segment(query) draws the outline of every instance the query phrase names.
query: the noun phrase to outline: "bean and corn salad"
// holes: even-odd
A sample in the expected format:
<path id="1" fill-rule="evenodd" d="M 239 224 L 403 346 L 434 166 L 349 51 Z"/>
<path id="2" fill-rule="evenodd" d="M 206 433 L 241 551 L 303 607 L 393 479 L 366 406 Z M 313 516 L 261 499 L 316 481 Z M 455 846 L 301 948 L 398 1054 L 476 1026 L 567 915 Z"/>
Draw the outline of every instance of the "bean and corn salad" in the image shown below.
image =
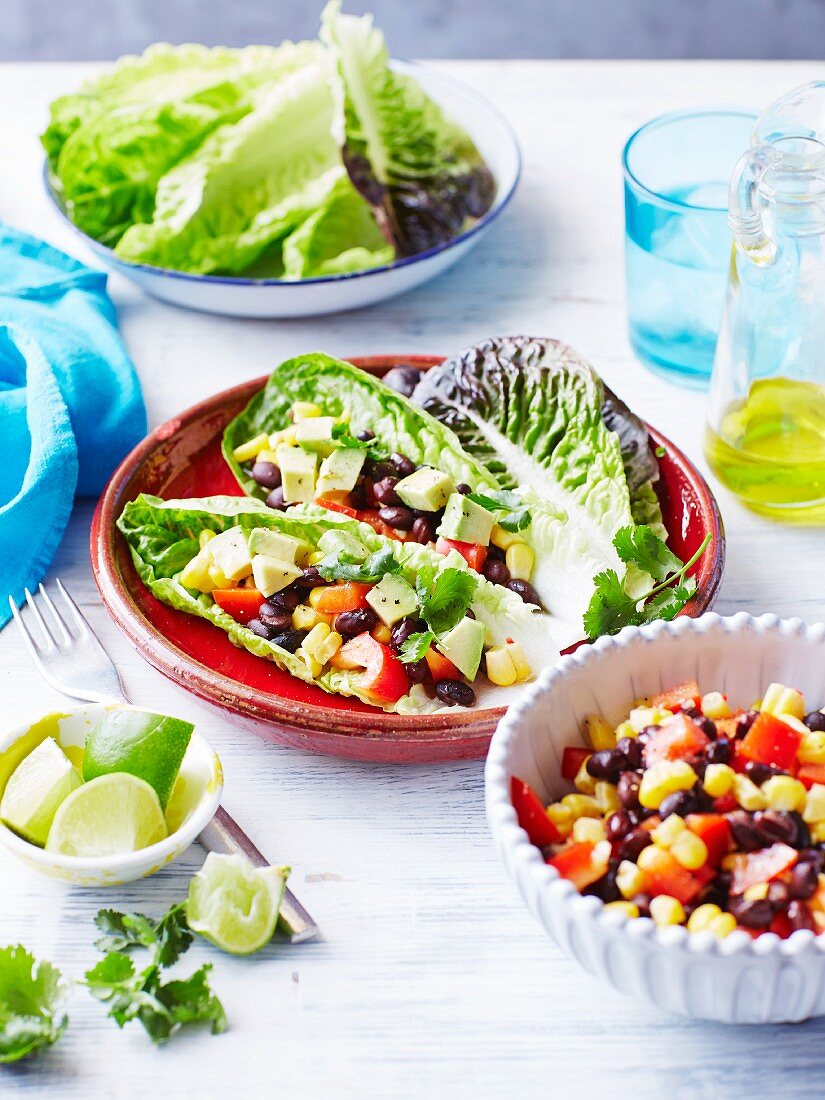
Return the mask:
<path id="1" fill-rule="evenodd" d="M 512 800 L 521 825 L 543 852 L 547 863 L 584 894 L 598 896 L 607 906 L 633 917 L 650 917 L 658 926 L 685 925 L 690 932 L 708 931 L 721 939 L 739 929 L 754 938 L 767 931 L 784 938 L 803 928 L 821 935 L 825 925 L 825 712 L 809 709 L 801 692 L 774 682 L 749 710 L 732 710 L 721 692 L 702 694 L 694 680 L 636 703 L 616 729 L 598 715 L 586 718 L 584 733 L 589 746 L 565 748 L 561 773 L 576 788 L 545 808 L 526 782 L 511 779 Z"/>

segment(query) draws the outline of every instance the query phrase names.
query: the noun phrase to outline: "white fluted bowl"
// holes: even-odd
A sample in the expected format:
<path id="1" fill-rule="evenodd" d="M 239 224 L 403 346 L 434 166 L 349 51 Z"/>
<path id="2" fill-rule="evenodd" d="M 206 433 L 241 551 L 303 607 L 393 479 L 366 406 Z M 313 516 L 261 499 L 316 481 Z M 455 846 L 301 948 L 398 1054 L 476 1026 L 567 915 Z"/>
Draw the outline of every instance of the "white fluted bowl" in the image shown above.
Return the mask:
<path id="1" fill-rule="evenodd" d="M 529 782 L 544 801 L 554 800 L 570 789 L 560 775 L 563 747 L 582 743 L 581 722 L 587 714 L 598 713 L 617 724 L 635 699 L 670 687 L 684 679 L 697 678 L 703 691 L 727 692 L 733 705 L 748 707 L 770 681 L 785 682 L 803 691 L 810 706 L 825 706 L 825 624 L 807 626 L 800 621 L 740 614 L 725 618 L 708 613 L 702 617 L 625 630 L 581 649 L 544 673 L 522 700 L 509 709 L 492 740 L 485 771 L 487 817 L 499 852 L 528 907 L 560 947 L 594 975 L 604 979 L 620 992 L 643 996 L 668 1012 L 729 1023 L 780 1023 L 825 1015 L 825 938 L 800 930 L 784 940 L 769 932 L 755 940 L 739 931 L 720 941 L 707 932 L 691 934 L 681 925 L 659 930 L 648 917 L 632 919 L 608 909 L 595 897 L 581 895 L 548 864 L 518 824 L 508 791 L 512 775 Z"/>

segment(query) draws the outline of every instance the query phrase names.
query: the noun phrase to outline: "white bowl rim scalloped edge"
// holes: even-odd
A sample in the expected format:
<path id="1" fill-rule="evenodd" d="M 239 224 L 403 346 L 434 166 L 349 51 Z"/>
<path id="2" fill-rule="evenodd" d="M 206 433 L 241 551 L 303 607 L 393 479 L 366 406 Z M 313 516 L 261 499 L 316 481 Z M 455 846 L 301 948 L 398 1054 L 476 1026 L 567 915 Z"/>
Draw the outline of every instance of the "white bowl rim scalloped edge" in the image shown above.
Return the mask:
<path id="1" fill-rule="evenodd" d="M 0 841 L 7 849 L 27 862 L 61 867 L 70 874 L 128 873 L 148 863 L 160 867 L 190 846 L 212 819 L 219 806 L 223 788 L 223 771 L 220 759 L 206 739 L 195 729 L 192 733 L 187 753 L 194 749 L 203 754 L 211 766 L 212 778 L 186 820 L 178 829 L 156 844 L 124 854 L 95 857 L 77 857 L 49 851 L 25 840 L 0 820 Z M 0 736 L 0 754 L 6 751 L 40 721 L 53 714 L 65 717 L 91 711 L 115 708 L 142 712 L 157 713 L 149 708 L 123 703 L 100 704 L 88 703 L 55 709 Z"/>
<path id="2" fill-rule="evenodd" d="M 574 886 L 548 865 L 518 823 L 510 796 L 510 773 L 507 766 L 509 749 L 518 735 L 520 722 L 536 701 L 575 670 L 598 661 L 603 654 L 643 641 L 648 643 L 665 636 L 722 631 L 734 638 L 745 632 L 782 637 L 799 636 L 822 649 L 822 663 L 825 670 L 825 623 L 808 625 L 798 618 L 784 619 L 768 614 L 758 617 L 742 612 L 725 617 L 710 612 L 697 619 L 680 618 L 668 623 L 661 621 L 642 627 L 627 627 L 613 637 L 604 637 L 564 658 L 553 668 L 546 669 L 527 693 L 509 709 L 495 732 L 485 766 L 486 809 L 490 828 L 501 845 L 511 851 L 515 866 L 532 877 L 537 891 L 548 891 L 570 908 L 577 921 L 596 922 L 613 932 L 637 941 L 644 939 L 686 956 L 750 957 L 756 959 L 795 957 L 812 952 L 825 956 L 825 936 L 801 929 L 784 940 L 769 931 L 753 940 L 746 932 L 736 931 L 719 941 L 711 932 L 691 933 L 683 925 L 658 928 L 650 918 L 634 917 L 606 908 L 598 897 L 580 895 Z M 823 696 L 818 705 L 825 705 L 825 678 L 823 674 Z M 676 668 L 672 683 L 683 680 Z"/>

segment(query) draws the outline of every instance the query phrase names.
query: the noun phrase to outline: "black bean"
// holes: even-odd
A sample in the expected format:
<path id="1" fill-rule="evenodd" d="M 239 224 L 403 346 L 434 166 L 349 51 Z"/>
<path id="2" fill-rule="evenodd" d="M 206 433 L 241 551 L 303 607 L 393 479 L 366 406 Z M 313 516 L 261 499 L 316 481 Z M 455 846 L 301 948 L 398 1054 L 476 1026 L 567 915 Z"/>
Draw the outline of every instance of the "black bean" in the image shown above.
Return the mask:
<path id="1" fill-rule="evenodd" d="M 774 880 L 768 884 L 768 900 L 773 904 L 776 909 L 784 908 L 792 898 L 793 892 L 790 886 L 785 882 L 778 880 Z M 801 897 L 803 895 L 796 895 Z"/>
<path id="2" fill-rule="evenodd" d="M 406 618 L 392 628 L 391 632 L 390 647 L 395 653 L 399 652 L 404 644 L 412 634 L 422 632 L 425 628 L 422 622 L 415 618 Z"/>
<path id="3" fill-rule="evenodd" d="M 409 366 L 397 366 L 388 371 L 383 377 L 384 384 L 407 397 L 411 396 L 421 378 L 423 373 L 420 369 Z"/>
<path id="4" fill-rule="evenodd" d="M 418 662 L 404 663 L 404 668 L 411 682 L 415 684 L 423 683 L 428 676 L 429 670 L 426 660 L 422 658 Z"/>
<path id="5" fill-rule="evenodd" d="M 789 816 L 793 819 L 796 825 L 796 837 L 794 843 L 795 847 L 802 848 L 810 850 L 811 842 L 811 836 L 809 826 L 803 819 L 802 815 L 796 812 L 792 812 Z"/>
<path id="6" fill-rule="evenodd" d="M 610 859 L 608 866 L 608 870 L 602 881 L 602 888 L 601 895 L 604 902 L 607 903 L 621 899 L 621 894 L 617 885 L 616 880 L 617 871 L 620 861 L 615 859 Z"/>
<path id="7" fill-rule="evenodd" d="M 375 433 L 368 429 L 365 429 L 357 433 L 356 437 L 358 441 L 365 442 L 369 442 L 375 438 Z"/>
<path id="8" fill-rule="evenodd" d="M 363 633 L 371 631 L 377 623 L 377 616 L 372 609 L 367 608 L 341 612 L 336 616 L 334 626 L 336 631 L 344 638 L 351 638 Z"/>
<path id="9" fill-rule="evenodd" d="M 816 931 L 815 923 L 808 907 L 803 901 L 798 900 L 794 900 L 789 903 L 787 910 L 787 915 L 790 923 L 794 931 L 803 930 Z"/>
<path id="10" fill-rule="evenodd" d="M 388 506 L 382 507 L 379 511 L 379 518 L 388 525 L 396 529 L 404 531 L 411 530 L 415 521 L 415 518 L 411 509 L 405 506 L 399 505 L 397 506 Z"/>
<path id="11" fill-rule="evenodd" d="M 269 640 L 273 638 L 277 632 L 275 629 L 271 628 L 258 618 L 253 618 L 248 621 L 247 626 L 253 633 L 262 638 Z"/>
<path id="12" fill-rule="evenodd" d="M 729 764 L 733 757 L 733 746 L 731 741 L 725 737 L 720 737 L 714 743 L 707 747 L 705 754 L 708 764 Z"/>
<path id="13" fill-rule="evenodd" d="M 363 479 L 359 479 L 354 487 L 349 493 L 349 506 L 357 510 L 368 508 L 368 503 L 366 493 L 366 488 Z"/>
<path id="14" fill-rule="evenodd" d="M 643 760 L 643 745 L 639 743 L 638 738 L 626 737 L 622 737 L 617 742 L 616 747 L 627 759 L 629 768 L 634 769 L 641 768 Z"/>
<path id="15" fill-rule="evenodd" d="M 664 819 L 674 814 L 684 818 L 690 813 L 696 812 L 697 806 L 696 801 L 691 792 L 683 790 L 672 793 L 667 796 L 662 802 L 659 807 L 659 815 Z"/>
<path id="16" fill-rule="evenodd" d="M 291 585 L 278 592 L 271 595 L 267 598 L 267 602 L 272 606 L 278 610 L 293 611 L 301 601 L 302 595 L 298 589 Z"/>
<path id="17" fill-rule="evenodd" d="M 627 770 L 627 763 L 626 758 L 615 750 L 606 749 L 595 752 L 588 757 L 585 765 L 587 773 L 595 779 L 616 783 L 622 770 Z"/>
<path id="18" fill-rule="evenodd" d="M 282 487 L 279 486 L 271 491 L 266 499 L 267 506 L 273 509 L 285 511 L 289 505 L 285 501 Z"/>
<path id="19" fill-rule="evenodd" d="M 710 740 L 714 741 L 717 736 L 717 729 L 715 723 L 709 718 L 703 716 L 696 719 L 696 723 L 699 727 L 706 735 Z"/>
<path id="20" fill-rule="evenodd" d="M 750 711 L 737 718 L 735 734 L 736 739 L 740 739 L 744 738 L 756 719 L 758 711 Z"/>
<path id="21" fill-rule="evenodd" d="M 744 773 L 751 781 L 760 786 L 773 776 L 785 774 L 782 769 L 771 765 L 749 760 L 744 767 Z"/>
<path id="22" fill-rule="evenodd" d="M 507 582 L 506 587 L 513 592 L 521 597 L 524 602 L 537 605 L 538 607 L 542 607 L 540 598 L 534 587 L 527 581 L 520 579 L 513 579 Z"/>
<path id="23" fill-rule="evenodd" d="M 308 634 L 308 630 L 291 630 L 278 635 L 271 639 L 274 643 L 291 653 L 295 653 L 301 645 Z"/>
<path id="24" fill-rule="evenodd" d="M 643 893 L 632 896 L 631 902 L 637 906 L 640 917 L 649 917 L 650 913 L 650 895 Z"/>
<path id="25" fill-rule="evenodd" d="M 734 841 L 740 849 L 746 852 L 754 851 L 764 846 L 761 838 L 753 827 L 752 815 L 743 810 L 736 810 L 725 815 L 730 826 Z"/>
<path id="26" fill-rule="evenodd" d="M 390 461 L 396 470 L 399 477 L 403 478 L 408 476 L 415 472 L 416 468 L 415 463 L 406 456 L 400 453 L 393 453 L 390 457 Z"/>
<path id="27" fill-rule="evenodd" d="M 304 568 L 302 576 L 294 582 L 296 586 L 305 590 L 326 584 L 327 582 L 322 577 L 316 566 L 312 565 Z"/>
<path id="28" fill-rule="evenodd" d="M 396 478 L 387 476 L 375 482 L 373 488 L 373 492 L 377 502 L 382 505 L 389 506 L 400 504 L 400 499 L 395 491 L 395 486 L 397 482 Z"/>
<path id="29" fill-rule="evenodd" d="M 701 717 L 701 713 L 698 707 L 694 703 L 686 702 L 681 705 L 681 712 L 693 719 L 698 719 Z"/>
<path id="30" fill-rule="evenodd" d="M 273 490 L 281 485 L 281 472 L 278 466 L 271 462 L 266 461 L 262 462 L 256 462 L 253 466 L 251 472 L 252 477 L 258 485 L 270 490 Z"/>
<path id="31" fill-rule="evenodd" d="M 823 852 L 816 848 L 810 847 L 805 847 L 798 852 L 797 865 L 807 862 L 811 863 L 818 873 L 822 870 L 823 864 Z"/>
<path id="32" fill-rule="evenodd" d="M 640 777 L 633 771 L 626 771 L 620 775 L 617 786 L 617 792 L 620 803 L 625 809 L 634 809 L 639 806 L 638 796 L 640 784 Z"/>
<path id="33" fill-rule="evenodd" d="M 276 632 L 279 632 L 291 626 L 291 613 L 285 609 L 275 607 L 265 601 L 261 606 L 258 613 L 258 618 L 262 623 Z"/>
<path id="34" fill-rule="evenodd" d="M 469 495 L 472 491 L 471 486 L 465 483 L 458 483 L 456 486 L 456 492 L 462 495 Z"/>
<path id="35" fill-rule="evenodd" d="M 434 531 L 432 526 L 428 519 L 422 516 L 418 516 L 415 520 L 412 526 L 411 531 L 413 539 L 422 544 L 426 544 L 434 539 Z"/>
<path id="36" fill-rule="evenodd" d="M 652 841 L 650 834 L 646 829 L 640 827 L 636 827 L 626 836 L 621 845 L 619 854 L 621 858 L 635 862 L 638 858 L 640 852 L 650 845 Z"/>
<path id="37" fill-rule="evenodd" d="M 821 711 L 813 711 L 805 716 L 803 720 L 805 725 L 813 732 L 825 732 L 825 712 Z"/>
<path id="38" fill-rule="evenodd" d="M 469 707 L 475 704 L 475 694 L 472 688 L 462 681 L 447 679 L 443 679 L 435 682 L 435 690 L 437 695 L 441 700 L 449 705 L 457 705 Z"/>
<path id="39" fill-rule="evenodd" d="M 391 478 L 394 482 L 398 480 L 395 468 L 388 460 L 383 460 L 372 463 L 368 472 L 375 482 L 388 478 Z"/>
<path id="40" fill-rule="evenodd" d="M 489 558 L 485 562 L 483 570 L 483 575 L 490 581 L 495 584 L 506 585 L 510 578 L 509 570 L 504 562 L 493 558 Z"/>
<path id="41" fill-rule="evenodd" d="M 630 832 L 632 828 L 632 824 L 629 816 L 626 811 L 620 810 L 614 812 L 609 818 L 607 822 L 607 835 L 609 840 L 614 843 L 623 840 Z"/>
<path id="42" fill-rule="evenodd" d="M 818 875 L 816 865 L 809 861 L 797 863 L 792 870 L 789 891 L 792 897 L 802 900 L 808 900 L 818 889 Z"/>
<path id="43" fill-rule="evenodd" d="M 790 814 L 782 811 L 768 809 L 764 811 L 757 811 L 753 816 L 752 825 L 765 848 L 775 843 L 794 844 L 797 834 L 797 826 Z"/>
<path id="44" fill-rule="evenodd" d="M 728 908 L 739 924 L 749 928 L 757 929 L 767 927 L 772 921 L 774 914 L 774 907 L 768 899 L 745 900 L 744 897 L 734 897 L 729 900 Z"/>
<path id="45" fill-rule="evenodd" d="M 505 561 L 505 551 L 499 547 L 491 543 L 487 549 L 488 551 L 487 558 L 501 561 Z"/>

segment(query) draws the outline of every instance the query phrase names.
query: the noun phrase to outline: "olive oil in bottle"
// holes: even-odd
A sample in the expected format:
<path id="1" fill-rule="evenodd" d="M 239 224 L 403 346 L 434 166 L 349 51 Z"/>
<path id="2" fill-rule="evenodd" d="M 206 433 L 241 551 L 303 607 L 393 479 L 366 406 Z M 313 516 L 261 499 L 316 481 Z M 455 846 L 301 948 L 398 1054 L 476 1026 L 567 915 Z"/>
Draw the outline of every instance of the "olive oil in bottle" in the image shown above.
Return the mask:
<path id="1" fill-rule="evenodd" d="M 718 432 L 710 427 L 706 428 L 705 453 L 710 466 L 722 482 L 752 508 L 792 522 L 825 522 L 825 387 L 816 383 L 778 377 L 753 382 L 746 399 L 732 403 L 723 414 Z"/>

